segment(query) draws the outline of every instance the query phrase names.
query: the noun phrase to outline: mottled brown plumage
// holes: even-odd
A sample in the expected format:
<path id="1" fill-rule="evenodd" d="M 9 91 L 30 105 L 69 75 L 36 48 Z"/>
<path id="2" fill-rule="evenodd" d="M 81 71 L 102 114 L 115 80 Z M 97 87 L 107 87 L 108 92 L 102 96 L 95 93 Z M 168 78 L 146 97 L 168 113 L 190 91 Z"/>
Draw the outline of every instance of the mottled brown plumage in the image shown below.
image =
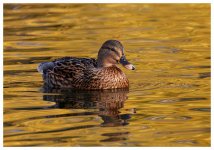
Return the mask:
<path id="1" fill-rule="evenodd" d="M 62 88 L 85 89 L 108 89 L 121 88 L 125 88 L 129 87 L 129 82 L 127 78 L 123 72 L 116 66 L 119 62 L 128 69 L 134 70 L 134 66 L 127 61 L 124 54 L 124 50 L 122 45 L 119 41 L 113 40 L 108 40 L 103 44 L 98 53 L 98 59 L 96 60 L 92 58 L 84 58 L 66 57 L 54 60 L 55 61 L 41 63 L 38 67 L 38 71 L 43 74 L 43 79 L 46 85 L 50 87 Z"/>

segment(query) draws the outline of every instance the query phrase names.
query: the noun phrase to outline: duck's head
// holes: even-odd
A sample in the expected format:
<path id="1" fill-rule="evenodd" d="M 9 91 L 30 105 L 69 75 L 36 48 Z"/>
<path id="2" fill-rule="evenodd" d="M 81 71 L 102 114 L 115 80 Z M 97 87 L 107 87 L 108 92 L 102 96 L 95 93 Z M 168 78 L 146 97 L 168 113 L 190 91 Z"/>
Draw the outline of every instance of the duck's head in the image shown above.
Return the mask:
<path id="1" fill-rule="evenodd" d="M 135 70 L 135 67 L 130 63 L 127 60 L 124 53 L 124 49 L 122 45 L 119 41 L 115 40 L 109 40 L 105 42 L 104 42 L 100 49 L 98 53 L 98 67 L 110 67 L 116 65 L 120 63 L 121 64 L 126 68 L 131 70 Z"/>

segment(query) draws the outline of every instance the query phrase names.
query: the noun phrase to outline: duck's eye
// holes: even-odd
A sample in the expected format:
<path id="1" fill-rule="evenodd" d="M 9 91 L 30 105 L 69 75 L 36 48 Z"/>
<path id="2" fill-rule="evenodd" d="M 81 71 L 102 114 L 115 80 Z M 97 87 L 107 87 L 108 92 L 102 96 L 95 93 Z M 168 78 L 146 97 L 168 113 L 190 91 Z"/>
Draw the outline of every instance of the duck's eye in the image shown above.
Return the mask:
<path id="1" fill-rule="evenodd" d="M 116 53 L 116 49 L 112 47 L 106 46 L 101 47 L 104 49 L 108 49 L 112 51 L 115 51 Z"/>
<path id="2" fill-rule="evenodd" d="M 114 52 L 119 56 L 119 54 L 117 50 L 113 47 L 105 46 L 101 47 L 104 49 L 106 49 L 110 50 Z"/>
<path id="3" fill-rule="evenodd" d="M 120 55 L 118 51 L 114 48 L 110 48 L 110 50 L 114 52 L 116 55 L 120 57 Z"/>
<path id="4" fill-rule="evenodd" d="M 110 48 L 110 50 L 116 52 L 116 49 L 112 48 Z"/>

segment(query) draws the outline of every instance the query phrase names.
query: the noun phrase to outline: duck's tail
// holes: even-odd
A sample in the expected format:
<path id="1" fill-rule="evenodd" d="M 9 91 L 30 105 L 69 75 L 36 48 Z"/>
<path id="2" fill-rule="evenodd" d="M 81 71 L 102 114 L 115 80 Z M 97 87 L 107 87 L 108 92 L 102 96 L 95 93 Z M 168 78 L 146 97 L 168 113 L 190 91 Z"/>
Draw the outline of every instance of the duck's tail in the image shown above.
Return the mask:
<path id="1" fill-rule="evenodd" d="M 44 63 L 40 63 L 37 68 L 38 72 L 42 74 L 43 74 L 49 69 L 50 69 L 54 67 L 54 63 L 52 62 L 42 62 Z"/>

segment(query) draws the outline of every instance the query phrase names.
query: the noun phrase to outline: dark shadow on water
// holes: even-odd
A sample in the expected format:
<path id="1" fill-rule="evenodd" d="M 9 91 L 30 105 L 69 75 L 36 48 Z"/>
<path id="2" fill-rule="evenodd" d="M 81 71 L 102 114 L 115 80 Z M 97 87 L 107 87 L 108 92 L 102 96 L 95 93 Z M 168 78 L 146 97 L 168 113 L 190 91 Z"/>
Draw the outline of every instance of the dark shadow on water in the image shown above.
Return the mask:
<path id="1" fill-rule="evenodd" d="M 127 99 L 127 95 L 129 91 L 128 89 L 123 89 L 101 90 L 93 90 L 89 91 L 85 90 L 81 90 L 61 89 L 55 89 L 44 87 L 43 88 L 43 93 L 45 93 L 43 100 L 48 101 L 55 102 L 55 108 L 68 109 L 94 109 L 95 112 L 91 114 L 96 114 L 103 119 L 103 123 L 100 125 L 104 127 L 107 126 L 120 126 L 129 125 L 128 121 L 131 117 L 130 114 L 121 114 L 119 110 L 124 107 L 124 104 Z M 83 113 L 78 114 L 80 115 L 87 115 L 87 112 Z"/>

